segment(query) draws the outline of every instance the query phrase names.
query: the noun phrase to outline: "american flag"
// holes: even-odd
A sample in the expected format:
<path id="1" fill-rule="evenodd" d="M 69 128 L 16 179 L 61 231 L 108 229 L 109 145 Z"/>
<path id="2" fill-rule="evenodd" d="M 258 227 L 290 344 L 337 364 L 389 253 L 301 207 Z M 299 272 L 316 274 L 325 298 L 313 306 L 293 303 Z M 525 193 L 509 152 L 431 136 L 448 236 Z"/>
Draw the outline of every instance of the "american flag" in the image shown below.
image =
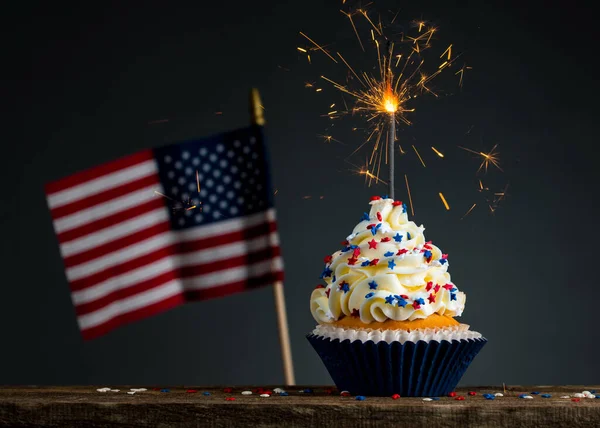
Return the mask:
<path id="1" fill-rule="evenodd" d="M 137 153 L 47 184 L 46 193 L 80 328 L 84 339 L 95 338 L 123 324 L 156 314 L 186 302 L 222 296 L 273 283 L 284 278 L 266 150 L 260 126 L 246 128 L 200 140 L 183 142 Z M 174 208 L 173 200 L 184 202 Z M 156 191 L 172 199 L 161 197 Z"/>

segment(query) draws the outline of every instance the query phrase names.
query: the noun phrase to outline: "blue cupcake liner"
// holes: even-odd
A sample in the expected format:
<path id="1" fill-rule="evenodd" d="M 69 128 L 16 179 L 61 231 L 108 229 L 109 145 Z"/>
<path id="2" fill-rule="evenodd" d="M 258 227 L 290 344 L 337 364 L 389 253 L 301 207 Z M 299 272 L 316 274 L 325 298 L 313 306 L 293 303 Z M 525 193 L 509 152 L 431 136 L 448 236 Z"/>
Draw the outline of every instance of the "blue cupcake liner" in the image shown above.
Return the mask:
<path id="1" fill-rule="evenodd" d="M 389 344 L 383 340 L 377 343 L 334 339 L 309 334 L 307 338 L 322 360 L 338 389 L 344 391 L 348 391 L 353 395 L 388 396 L 396 394 L 406 397 L 430 397 L 446 395 L 454 390 L 473 359 L 487 342 L 485 338 L 445 341 L 393 342 Z"/>

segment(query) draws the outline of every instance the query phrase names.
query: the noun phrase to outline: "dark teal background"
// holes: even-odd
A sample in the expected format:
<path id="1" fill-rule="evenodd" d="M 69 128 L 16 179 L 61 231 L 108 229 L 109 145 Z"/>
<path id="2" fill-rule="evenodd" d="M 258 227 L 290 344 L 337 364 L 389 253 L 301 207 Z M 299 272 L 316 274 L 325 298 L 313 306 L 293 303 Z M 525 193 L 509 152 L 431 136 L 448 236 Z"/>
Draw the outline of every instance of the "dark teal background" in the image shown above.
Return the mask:
<path id="1" fill-rule="evenodd" d="M 249 120 L 247 98 L 250 87 L 259 87 L 263 99 L 286 274 L 286 298 L 297 381 L 303 384 L 326 384 L 331 382 L 318 357 L 304 337 L 315 325 L 309 311 L 309 297 L 321 273 L 323 257 L 337 249 L 366 209 L 370 195 L 386 193 L 385 186 L 367 188 L 344 159 L 365 137 L 348 131 L 354 121 L 340 122 L 327 132 L 328 120 L 320 116 L 340 96 L 328 88 L 318 95 L 303 84 L 337 72 L 326 59 L 313 52 L 313 69 L 295 47 L 305 45 L 298 33 L 302 31 L 324 44 L 354 38 L 346 18 L 339 13 L 341 1 L 278 1 L 244 2 L 126 2 L 84 3 L 69 6 L 54 2 L 26 2 L 4 6 L 2 117 L 0 184 L 0 289 L 0 384 L 277 384 L 283 381 L 271 287 L 221 299 L 196 303 L 126 326 L 92 342 L 81 342 L 42 184 L 131 152 L 247 126 Z M 590 2 L 430 1 L 395 3 L 384 10 L 401 8 L 402 19 L 429 18 L 440 27 L 438 50 L 450 43 L 472 69 L 466 74 L 462 92 L 457 86 L 458 75 L 443 82 L 444 96 L 419 103 L 411 128 L 399 131 L 407 155 L 397 157 L 397 197 L 406 201 L 403 173 L 410 178 L 416 222 L 426 227 L 425 235 L 449 255 L 451 279 L 468 296 L 463 320 L 490 340 L 462 380 L 466 384 L 599 384 L 598 346 L 597 201 L 598 81 L 595 68 L 598 36 Z M 504 174 L 490 169 L 483 181 L 499 189 L 510 181 L 509 196 L 491 216 L 475 182 L 478 160 L 457 145 L 485 151 L 497 143 Z M 345 144 L 326 144 L 316 135 L 328 132 Z M 418 147 L 428 167 L 423 169 L 409 145 Z M 452 210 L 443 209 L 437 193 L 444 192 Z M 474 202 L 479 206 L 464 220 L 459 219 Z M 445 153 L 443 161 L 435 156 L 430 145 Z M 361 163 L 367 151 L 353 160 Z"/>

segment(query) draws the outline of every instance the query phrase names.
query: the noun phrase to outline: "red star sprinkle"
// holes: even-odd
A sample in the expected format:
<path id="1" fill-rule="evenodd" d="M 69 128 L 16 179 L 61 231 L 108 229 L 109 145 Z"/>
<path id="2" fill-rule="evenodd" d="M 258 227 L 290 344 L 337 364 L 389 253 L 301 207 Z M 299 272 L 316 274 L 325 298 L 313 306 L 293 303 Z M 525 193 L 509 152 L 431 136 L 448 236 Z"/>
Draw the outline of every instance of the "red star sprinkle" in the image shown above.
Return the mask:
<path id="1" fill-rule="evenodd" d="M 475 396 L 476 394 L 477 393 L 473 391 L 469 391 L 468 394 L 471 396 Z"/>
<path id="2" fill-rule="evenodd" d="M 343 397 L 349 397 L 351 394 L 347 391 L 343 391 L 339 394 Z"/>
<path id="3" fill-rule="evenodd" d="M 152 388 L 153 391 L 159 391 L 162 389 L 160 388 Z"/>
<path id="4" fill-rule="evenodd" d="M 421 309 L 420 308 L 420 304 L 418 302 L 414 301 L 412 305 L 415 310 Z"/>
<path id="5" fill-rule="evenodd" d="M 455 399 L 456 400 L 462 401 L 466 399 L 465 398 L 464 396 L 456 396 Z"/>
<path id="6" fill-rule="evenodd" d="M 449 284 L 446 284 L 442 287 L 447 290 L 450 290 L 455 287 L 453 285 L 448 283 Z"/>
<path id="7" fill-rule="evenodd" d="M 432 289 L 433 285 L 432 281 L 429 281 L 426 286 L 426 291 L 430 291 Z"/>
<path id="8" fill-rule="evenodd" d="M 441 256 L 442 259 L 447 259 L 448 255 L 449 254 L 442 254 L 442 258 Z"/>
<path id="9" fill-rule="evenodd" d="M 353 309 L 351 315 L 353 317 L 359 317 L 359 310 L 357 309 Z"/>
<path id="10" fill-rule="evenodd" d="M 430 296 L 429 294 L 428 299 L 429 303 L 435 303 L 435 300 L 436 296 L 430 293 Z"/>
<path id="11" fill-rule="evenodd" d="M 348 264 L 351 265 L 355 265 L 355 264 L 357 261 L 357 259 L 353 257 L 348 259 Z"/>
<path id="12" fill-rule="evenodd" d="M 358 247 L 353 250 L 353 256 L 356 257 L 359 255 L 360 255 L 361 250 Z"/>
<path id="13" fill-rule="evenodd" d="M 332 257 L 333 256 L 329 255 L 325 257 L 324 260 L 325 263 L 331 263 L 332 259 Z"/>
<path id="14" fill-rule="evenodd" d="M 377 248 L 377 244 L 378 244 L 376 240 L 374 239 L 372 239 L 372 240 L 368 242 L 369 248 L 370 249 L 375 249 Z"/>
<path id="15" fill-rule="evenodd" d="M 407 295 L 400 295 L 401 298 L 405 299 L 405 300 L 409 298 Z"/>
<path id="16" fill-rule="evenodd" d="M 456 392 L 452 391 L 454 392 L 451 392 L 447 395 L 450 397 L 454 397 L 456 396 Z"/>
<path id="17" fill-rule="evenodd" d="M 378 264 L 379 260 L 380 259 L 374 259 L 370 261 L 370 266 L 373 266 Z"/>
<path id="18" fill-rule="evenodd" d="M 341 242 L 341 245 L 346 246 L 350 243 L 346 240 L 345 240 Z"/>
<path id="19" fill-rule="evenodd" d="M 401 249 L 395 254 L 399 256 L 408 252 L 408 250 L 406 249 Z"/>
<path id="20" fill-rule="evenodd" d="M 225 400 L 228 401 L 235 401 L 235 397 L 226 397 Z"/>
<path id="21" fill-rule="evenodd" d="M 382 198 L 379 196 L 373 196 L 369 199 L 372 201 L 380 200 Z"/>
<path id="22" fill-rule="evenodd" d="M 440 287 L 441 286 L 437 285 L 434 287 L 434 292 L 437 293 L 439 291 Z"/>
<path id="23" fill-rule="evenodd" d="M 381 239 L 381 242 L 388 242 L 392 239 L 389 237 L 385 237 Z"/>
<path id="24" fill-rule="evenodd" d="M 580 398 L 572 398 L 571 401 L 575 402 L 579 402 L 580 400 Z"/>
<path id="25" fill-rule="evenodd" d="M 197 393 L 198 391 L 194 389 L 190 389 L 186 390 L 186 393 Z"/>
<path id="26" fill-rule="evenodd" d="M 402 205 L 402 201 L 395 201 L 391 204 L 394 206 L 397 206 Z"/>
<path id="27" fill-rule="evenodd" d="M 380 212 L 377 212 L 376 214 L 379 221 L 382 221 L 382 217 Z"/>
<path id="28" fill-rule="evenodd" d="M 368 231 L 369 230 L 376 226 L 376 224 L 371 224 L 367 226 Z"/>
<path id="29" fill-rule="evenodd" d="M 231 393 L 232 392 L 232 388 L 225 388 L 224 387 L 223 392 L 227 393 Z"/>
<path id="30" fill-rule="evenodd" d="M 314 288 L 317 289 L 325 288 L 326 287 L 321 284 L 319 284 Z"/>
<path id="31" fill-rule="evenodd" d="M 394 394 L 390 397 L 395 400 L 396 400 L 400 398 L 400 395 L 398 394 Z"/>
<path id="32" fill-rule="evenodd" d="M 330 297 L 330 293 L 331 289 L 327 289 L 325 293 L 328 299 Z"/>

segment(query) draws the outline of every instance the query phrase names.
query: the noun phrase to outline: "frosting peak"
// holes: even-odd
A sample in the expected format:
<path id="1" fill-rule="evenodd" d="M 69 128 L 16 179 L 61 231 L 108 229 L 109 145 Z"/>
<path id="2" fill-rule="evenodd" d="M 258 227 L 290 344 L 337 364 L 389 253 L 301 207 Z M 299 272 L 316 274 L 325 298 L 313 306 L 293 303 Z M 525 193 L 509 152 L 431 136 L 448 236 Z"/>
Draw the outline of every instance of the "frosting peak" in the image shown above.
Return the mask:
<path id="1" fill-rule="evenodd" d="M 425 242 L 424 228 L 408 220 L 405 203 L 387 198 L 373 197 L 370 203 L 370 213 L 365 213 L 345 242 L 342 249 L 325 258 L 325 266 L 320 278 L 327 284 L 318 286 L 311 294 L 311 314 L 320 323 L 331 323 L 345 316 L 358 316 L 363 323 L 382 322 L 388 319 L 399 321 L 425 318 L 434 313 L 452 316 L 461 316 L 466 298 L 449 279 L 447 255 L 429 241 Z"/>

